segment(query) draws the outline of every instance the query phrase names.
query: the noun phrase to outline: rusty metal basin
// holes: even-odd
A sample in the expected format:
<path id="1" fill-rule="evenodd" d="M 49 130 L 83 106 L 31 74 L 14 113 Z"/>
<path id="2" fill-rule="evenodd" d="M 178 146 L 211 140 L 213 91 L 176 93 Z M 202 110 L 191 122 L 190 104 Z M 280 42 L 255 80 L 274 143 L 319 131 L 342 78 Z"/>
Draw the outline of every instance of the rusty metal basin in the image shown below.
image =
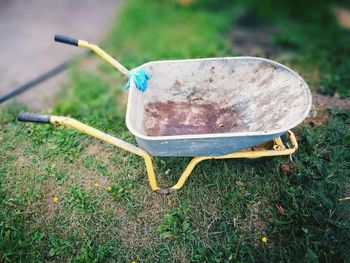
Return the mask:
<path id="1" fill-rule="evenodd" d="M 306 118 L 311 107 L 311 93 L 305 81 L 297 74 L 285 66 L 270 60 L 254 57 L 228 57 L 218 58 L 150 62 L 140 66 L 150 74 L 149 88 L 143 93 L 131 85 L 129 93 L 126 121 L 128 128 L 135 136 L 139 146 L 154 156 L 214 156 L 226 154 L 257 145 L 274 139 L 300 123 Z"/>

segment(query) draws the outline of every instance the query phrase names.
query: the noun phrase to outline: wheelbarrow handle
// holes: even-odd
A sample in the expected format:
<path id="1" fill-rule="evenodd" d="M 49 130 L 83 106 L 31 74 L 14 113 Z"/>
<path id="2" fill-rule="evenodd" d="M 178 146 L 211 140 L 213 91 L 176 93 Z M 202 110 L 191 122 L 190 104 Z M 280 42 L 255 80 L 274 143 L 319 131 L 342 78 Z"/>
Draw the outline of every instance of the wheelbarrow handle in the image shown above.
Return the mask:
<path id="1" fill-rule="evenodd" d="M 76 39 L 66 36 L 57 34 L 54 36 L 54 40 L 57 42 L 58 42 L 71 45 L 78 46 L 78 41 L 80 40 Z"/>
<path id="2" fill-rule="evenodd" d="M 41 123 L 50 124 L 50 115 L 33 114 L 33 113 L 20 112 L 17 116 L 17 120 L 21 122 L 30 122 Z"/>
<path id="3" fill-rule="evenodd" d="M 96 45 L 88 43 L 87 41 L 76 39 L 66 36 L 56 34 L 54 37 L 54 41 L 58 42 L 71 45 L 89 49 L 91 50 L 101 57 L 119 71 L 126 76 L 129 77 L 129 70 L 116 60 L 99 47 Z"/>

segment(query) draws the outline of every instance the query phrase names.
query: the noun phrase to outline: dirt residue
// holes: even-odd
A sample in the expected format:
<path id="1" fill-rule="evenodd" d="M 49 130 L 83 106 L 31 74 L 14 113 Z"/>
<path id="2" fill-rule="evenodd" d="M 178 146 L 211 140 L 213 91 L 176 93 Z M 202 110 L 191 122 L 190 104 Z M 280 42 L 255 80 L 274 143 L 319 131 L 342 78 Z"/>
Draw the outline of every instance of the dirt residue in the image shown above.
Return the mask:
<path id="1" fill-rule="evenodd" d="M 164 102 L 160 102 L 148 103 L 145 107 L 143 122 L 143 125 L 147 135 L 152 136 L 180 135 L 199 134 L 225 133 L 229 132 L 233 132 L 244 129 L 244 124 L 240 117 L 239 111 L 234 107 L 222 108 L 219 104 L 198 102 L 181 102 L 168 101 Z"/>
<path id="2" fill-rule="evenodd" d="M 182 83 L 178 80 L 176 80 L 173 85 L 172 88 L 176 90 L 181 88 L 182 87 Z"/>

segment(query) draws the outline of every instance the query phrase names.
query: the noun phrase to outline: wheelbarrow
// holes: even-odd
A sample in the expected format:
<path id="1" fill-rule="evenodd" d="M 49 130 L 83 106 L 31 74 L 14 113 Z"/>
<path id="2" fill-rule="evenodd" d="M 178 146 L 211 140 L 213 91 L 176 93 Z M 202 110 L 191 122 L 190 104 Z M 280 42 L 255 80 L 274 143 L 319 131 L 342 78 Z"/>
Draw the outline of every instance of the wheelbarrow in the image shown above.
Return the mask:
<path id="1" fill-rule="evenodd" d="M 311 107 L 311 93 L 305 81 L 297 74 L 287 67 L 274 61 L 256 57 L 225 57 L 215 58 L 160 61 L 149 62 L 139 67 L 149 74 L 151 78 L 148 82 L 149 88 L 144 92 L 136 88 L 134 82 L 130 81 L 126 118 L 126 124 L 129 130 L 135 137 L 139 147 L 123 141 L 69 117 L 52 116 L 27 113 L 20 113 L 17 118 L 20 121 L 55 124 L 62 125 L 75 129 L 144 158 L 151 189 L 162 194 L 170 193 L 181 188 L 197 164 L 203 160 L 214 159 L 247 158 L 251 159 L 271 156 L 292 155 L 296 150 L 298 145 L 294 135 L 290 130 L 302 122 L 307 116 Z M 175 185 L 169 188 L 160 188 L 157 183 L 152 162 L 152 156 L 192 156 L 193 158 Z M 91 49 L 116 68 L 121 67 L 119 63 L 98 47 L 85 41 L 68 38 L 59 38 L 59 42 Z M 123 71 L 127 76 L 128 70 L 122 66 Z"/>

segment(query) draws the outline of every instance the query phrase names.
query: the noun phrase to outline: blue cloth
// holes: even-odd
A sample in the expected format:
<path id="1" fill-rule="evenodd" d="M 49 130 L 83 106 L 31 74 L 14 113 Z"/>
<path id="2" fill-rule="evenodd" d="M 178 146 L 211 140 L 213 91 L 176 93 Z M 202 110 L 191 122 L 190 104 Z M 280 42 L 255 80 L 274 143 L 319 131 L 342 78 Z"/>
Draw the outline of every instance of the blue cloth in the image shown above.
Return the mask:
<path id="1" fill-rule="evenodd" d="M 132 69 L 129 73 L 129 80 L 125 87 L 125 89 L 129 89 L 130 87 L 131 81 L 133 81 L 136 87 L 137 88 L 143 92 L 148 88 L 147 82 L 150 78 L 151 79 L 148 73 L 142 69 L 138 68 L 134 68 L 136 69 Z"/>

